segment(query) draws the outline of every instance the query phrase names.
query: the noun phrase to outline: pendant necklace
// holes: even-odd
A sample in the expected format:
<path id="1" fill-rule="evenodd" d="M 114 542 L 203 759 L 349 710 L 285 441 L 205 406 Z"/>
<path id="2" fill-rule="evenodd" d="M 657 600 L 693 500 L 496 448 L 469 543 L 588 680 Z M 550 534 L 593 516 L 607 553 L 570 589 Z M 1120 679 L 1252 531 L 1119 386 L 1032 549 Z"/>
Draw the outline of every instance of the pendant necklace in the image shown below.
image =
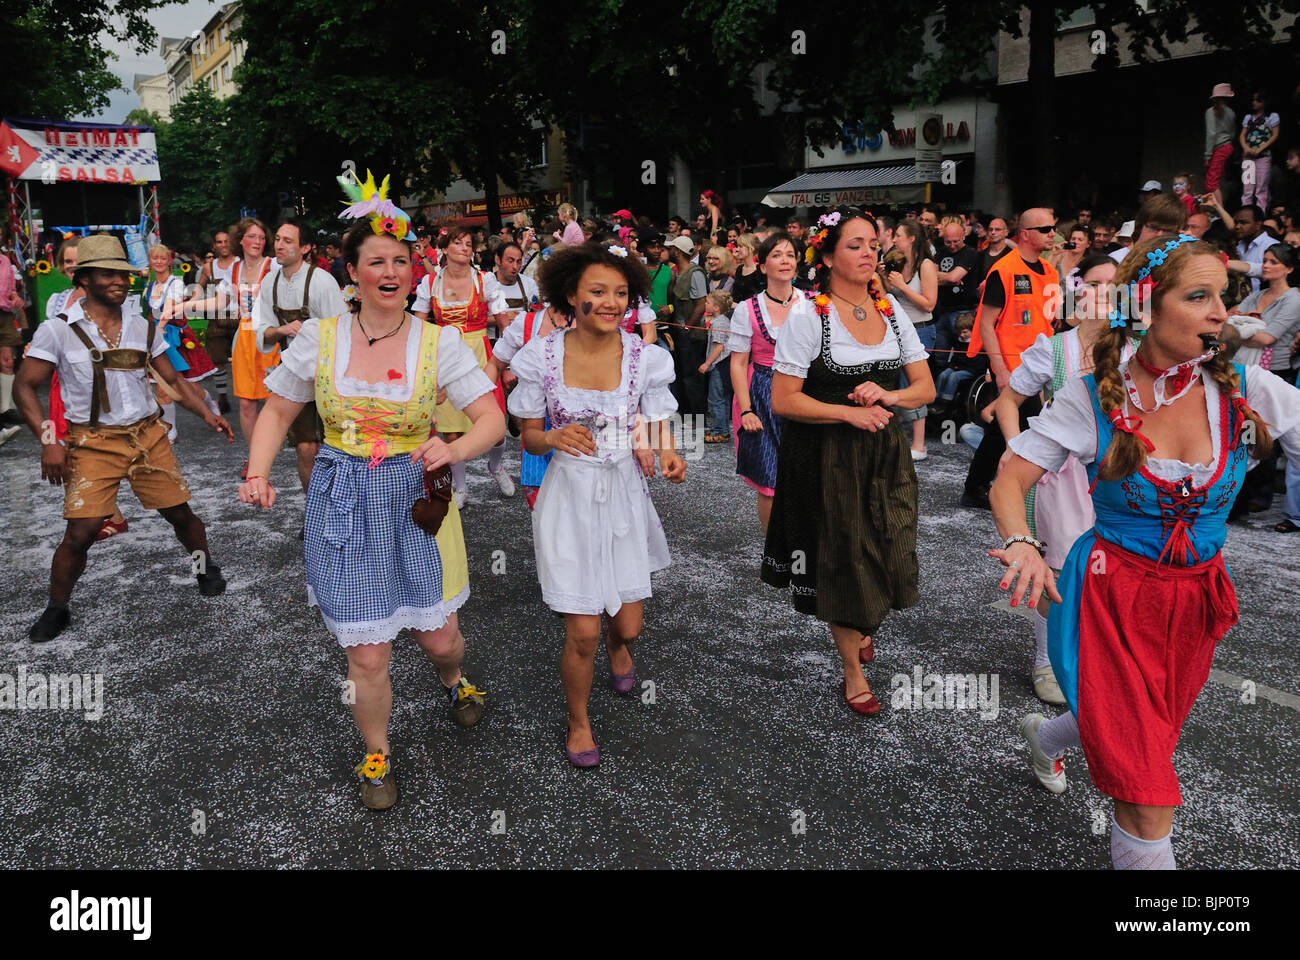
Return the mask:
<path id="1" fill-rule="evenodd" d="M 853 315 L 855 319 L 861 322 L 867 320 L 868 316 L 866 312 L 863 308 L 862 304 L 855 304 L 850 300 L 838 294 L 831 295 L 853 306 Z M 865 299 L 862 303 L 868 302 Z M 868 298 L 870 300 L 870 290 Z"/>
<path id="2" fill-rule="evenodd" d="M 784 308 L 789 306 L 789 305 L 794 299 L 797 293 L 797 291 L 793 289 L 789 297 L 783 301 L 775 297 L 766 289 L 764 289 L 764 294 L 768 299 Z"/>
<path id="3" fill-rule="evenodd" d="M 373 346 L 375 343 L 393 336 L 404 326 L 406 317 L 404 313 L 398 326 L 387 334 L 377 337 L 371 337 L 366 331 L 361 321 L 359 312 L 357 318 L 357 323 L 362 333 L 367 339 L 369 346 Z"/>

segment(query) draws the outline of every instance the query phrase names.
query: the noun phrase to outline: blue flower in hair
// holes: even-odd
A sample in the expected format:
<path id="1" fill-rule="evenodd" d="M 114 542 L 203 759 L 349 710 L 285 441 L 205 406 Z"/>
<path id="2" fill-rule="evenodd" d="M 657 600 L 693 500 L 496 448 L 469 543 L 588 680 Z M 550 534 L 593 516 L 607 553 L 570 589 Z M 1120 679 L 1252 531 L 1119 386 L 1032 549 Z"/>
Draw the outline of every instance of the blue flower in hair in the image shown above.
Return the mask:
<path id="1" fill-rule="evenodd" d="M 1124 327 L 1127 325 L 1126 314 L 1122 311 L 1117 309 L 1111 311 L 1109 315 L 1110 327 L 1112 329 Z"/>
<path id="2" fill-rule="evenodd" d="M 1157 250 L 1150 252 L 1147 257 L 1148 263 L 1152 266 L 1162 265 L 1165 261 L 1167 257 L 1167 253 L 1170 248 L 1166 247 L 1165 249 Z"/>

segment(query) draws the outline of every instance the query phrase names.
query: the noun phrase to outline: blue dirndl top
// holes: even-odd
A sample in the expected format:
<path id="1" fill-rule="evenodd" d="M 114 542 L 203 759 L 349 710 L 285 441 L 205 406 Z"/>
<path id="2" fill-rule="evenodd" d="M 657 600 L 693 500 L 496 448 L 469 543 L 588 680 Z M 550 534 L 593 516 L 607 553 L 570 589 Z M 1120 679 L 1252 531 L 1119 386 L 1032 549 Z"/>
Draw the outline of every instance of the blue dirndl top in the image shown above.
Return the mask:
<path id="1" fill-rule="evenodd" d="M 1205 486 L 1194 486 L 1191 477 L 1171 482 L 1155 476 L 1144 467 L 1120 481 L 1102 481 L 1097 478 L 1115 429 L 1100 407 L 1094 375 L 1081 377 L 1091 398 L 1097 435 L 1097 455 L 1087 467 L 1096 517 L 1095 527 L 1076 540 L 1062 569 L 1057 588 L 1064 601 L 1050 608 L 1048 651 L 1057 680 L 1071 707 L 1077 714 L 1078 650 L 1083 585 L 1098 538 L 1148 559 L 1177 566 L 1189 566 L 1212 560 L 1221 551 L 1227 536 L 1227 516 L 1242 485 L 1248 465 L 1247 448 L 1241 437 L 1241 425 L 1226 393 L 1220 396 L 1218 469 Z M 1244 367 L 1234 363 L 1244 393 L 1246 380 Z"/>

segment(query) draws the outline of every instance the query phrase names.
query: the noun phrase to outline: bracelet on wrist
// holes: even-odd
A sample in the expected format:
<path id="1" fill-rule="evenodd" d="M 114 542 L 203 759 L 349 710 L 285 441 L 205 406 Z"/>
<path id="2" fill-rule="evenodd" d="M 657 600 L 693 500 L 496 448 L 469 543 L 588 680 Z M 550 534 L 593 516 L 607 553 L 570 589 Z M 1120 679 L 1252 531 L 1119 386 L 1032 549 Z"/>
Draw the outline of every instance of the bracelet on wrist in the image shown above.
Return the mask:
<path id="1" fill-rule="evenodd" d="M 1010 546 L 1016 543 L 1026 543 L 1033 547 L 1039 552 L 1041 556 L 1045 555 L 1045 551 L 1046 545 L 1042 542 L 1033 537 L 1025 535 L 1017 535 L 1005 539 L 1003 545 L 1003 550 L 1009 549 Z"/>
<path id="2" fill-rule="evenodd" d="M 741 416 L 748 415 L 756 415 L 752 409 L 748 409 L 741 412 Z"/>

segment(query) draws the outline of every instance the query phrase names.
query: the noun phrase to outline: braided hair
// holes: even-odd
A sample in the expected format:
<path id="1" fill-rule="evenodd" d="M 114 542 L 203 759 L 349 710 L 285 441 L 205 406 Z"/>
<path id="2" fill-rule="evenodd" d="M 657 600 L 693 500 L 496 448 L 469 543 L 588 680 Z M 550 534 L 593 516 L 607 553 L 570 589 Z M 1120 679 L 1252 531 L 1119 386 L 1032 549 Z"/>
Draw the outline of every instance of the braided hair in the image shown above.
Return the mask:
<path id="1" fill-rule="evenodd" d="M 1132 293 L 1127 310 L 1121 305 L 1111 316 L 1113 321 L 1122 321 L 1121 325 L 1112 325 L 1099 336 L 1094 349 L 1094 370 L 1099 404 L 1104 414 L 1123 411 L 1126 393 L 1119 367 L 1124 343 L 1135 334 L 1135 322 L 1138 318 L 1138 305 L 1133 302 L 1141 288 L 1135 282 L 1140 270 L 1148 265 L 1147 255 L 1165 246 L 1168 238 L 1164 236 L 1134 246 L 1116 271 L 1115 285 Z M 1264 422 L 1246 403 L 1240 392 L 1241 384 L 1231 360 L 1221 352 L 1202 365 L 1203 372 L 1214 380 L 1221 391 L 1232 398 L 1232 444 L 1236 443 L 1247 420 L 1253 424 L 1255 441 L 1250 448 L 1251 456 L 1258 459 L 1268 456 L 1273 442 Z M 1144 306 L 1153 314 L 1157 312 L 1164 296 L 1175 286 L 1191 258 L 1197 256 L 1219 256 L 1218 248 L 1204 241 L 1183 242 L 1167 253 L 1163 262 L 1152 267 L 1150 275 L 1156 286 L 1149 289 L 1150 302 Z M 1118 481 L 1133 474 L 1145 464 L 1148 453 L 1142 439 L 1134 433 L 1115 430 L 1099 471 L 1099 480 Z"/>

